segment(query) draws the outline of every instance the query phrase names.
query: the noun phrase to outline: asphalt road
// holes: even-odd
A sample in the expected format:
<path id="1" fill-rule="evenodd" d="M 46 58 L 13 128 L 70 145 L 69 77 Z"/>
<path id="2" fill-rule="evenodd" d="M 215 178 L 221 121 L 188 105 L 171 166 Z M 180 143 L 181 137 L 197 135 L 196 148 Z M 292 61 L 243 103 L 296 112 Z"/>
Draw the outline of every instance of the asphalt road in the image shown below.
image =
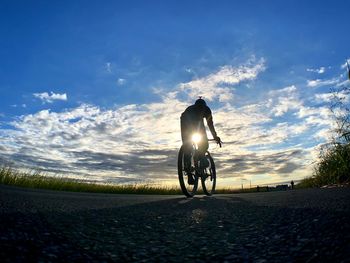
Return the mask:
<path id="1" fill-rule="evenodd" d="M 166 262 L 328 262 L 350 262 L 350 188 L 315 189 L 246 194 L 218 195 L 211 197 L 200 196 L 190 199 L 179 196 L 120 195 L 61 192 L 27 189 L 0 185 L 0 261 L 5 262 Z"/>

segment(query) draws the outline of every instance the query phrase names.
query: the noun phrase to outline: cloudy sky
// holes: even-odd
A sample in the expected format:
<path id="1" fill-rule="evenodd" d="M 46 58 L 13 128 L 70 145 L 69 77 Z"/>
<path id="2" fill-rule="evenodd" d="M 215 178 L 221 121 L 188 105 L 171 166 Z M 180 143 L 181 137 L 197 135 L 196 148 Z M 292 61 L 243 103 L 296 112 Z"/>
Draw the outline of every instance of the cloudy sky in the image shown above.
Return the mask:
<path id="1" fill-rule="evenodd" d="M 224 142 L 223 149 L 212 144 L 210 149 L 218 165 L 219 186 L 237 186 L 251 180 L 253 185 L 299 179 L 312 174 L 313 164 L 317 158 L 320 146 L 328 140 L 332 126 L 332 116 L 329 110 L 330 88 L 346 86 L 346 61 L 349 57 L 349 1 L 147 1 L 0 1 L 0 162 L 20 167 L 39 169 L 50 173 L 108 182 L 129 183 L 139 182 L 176 183 L 176 167 L 177 151 L 181 144 L 179 116 L 198 96 L 203 96 L 211 107 L 217 132 Z"/>

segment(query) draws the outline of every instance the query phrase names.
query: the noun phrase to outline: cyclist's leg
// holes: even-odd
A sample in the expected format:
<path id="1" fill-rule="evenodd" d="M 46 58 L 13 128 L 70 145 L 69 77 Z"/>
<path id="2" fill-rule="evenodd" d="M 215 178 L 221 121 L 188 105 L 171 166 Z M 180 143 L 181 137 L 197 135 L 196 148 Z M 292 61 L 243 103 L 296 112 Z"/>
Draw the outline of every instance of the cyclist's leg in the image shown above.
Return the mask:
<path id="1" fill-rule="evenodd" d="M 191 166 L 192 148 L 192 144 L 191 139 L 192 133 L 191 126 L 185 121 L 181 117 L 181 135 L 183 144 L 184 160 L 184 169 L 188 178 L 188 184 L 192 186 L 195 182 L 195 180 L 193 176 L 193 172 Z"/>
<path id="2" fill-rule="evenodd" d="M 202 139 L 198 145 L 198 150 L 199 158 L 203 157 L 207 151 L 209 147 L 208 138 L 206 132 L 204 131 L 206 130 L 202 131 L 201 132 Z"/>
<path id="3" fill-rule="evenodd" d="M 201 166 L 204 165 L 204 167 L 207 167 L 209 164 L 206 158 L 205 159 L 205 154 L 207 151 L 209 147 L 208 139 L 205 130 L 201 132 L 202 136 L 202 139 L 198 146 L 198 160 L 201 160 Z"/>
<path id="4" fill-rule="evenodd" d="M 181 134 L 183 146 L 184 156 L 184 167 L 187 172 L 190 172 L 191 164 L 191 153 L 192 149 L 191 134 L 191 127 L 187 120 L 183 118 L 181 118 Z"/>
<path id="5" fill-rule="evenodd" d="M 185 143 L 183 144 L 184 154 L 184 167 L 186 172 L 191 172 L 191 156 L 192 158 L 191 153 L 192 145 L 190 145 Z"/>

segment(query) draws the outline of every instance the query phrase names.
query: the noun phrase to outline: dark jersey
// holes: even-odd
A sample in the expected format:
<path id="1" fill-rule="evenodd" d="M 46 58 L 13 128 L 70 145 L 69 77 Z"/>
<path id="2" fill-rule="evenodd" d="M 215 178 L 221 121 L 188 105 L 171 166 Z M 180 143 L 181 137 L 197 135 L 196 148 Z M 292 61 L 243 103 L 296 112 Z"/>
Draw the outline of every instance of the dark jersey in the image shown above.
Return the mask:
<path id="1" fill-rule="evenodd" d="M 188 129 L 200 131 L 204 131 L 205 133 L 205 128 L 203 119 L 205 118 L 208 126 L 213 136 L 216 137 L 216 133 L 214 127 L 212 117 L 212 113 L 209 107 L 207 106 L 204 107 L 196 105 L 191 105 L 182 113 L 181 118 L 184 123 L 188 126 Z"/>

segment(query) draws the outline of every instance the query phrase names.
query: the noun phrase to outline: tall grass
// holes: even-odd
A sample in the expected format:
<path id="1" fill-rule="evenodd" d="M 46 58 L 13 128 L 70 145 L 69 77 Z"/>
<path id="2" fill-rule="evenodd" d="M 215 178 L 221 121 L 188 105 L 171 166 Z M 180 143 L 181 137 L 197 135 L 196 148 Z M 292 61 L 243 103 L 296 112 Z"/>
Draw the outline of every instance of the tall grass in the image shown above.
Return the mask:
<path id="1" fill-rule="evenodd" d="M 181 190 L 177 187 L 157 186 L 149 184 L 135 184 L 125 185 L 107 184 L 89 183 L 82 180 L 59 177 L 46 176 L 34 171 L 35 172 L 22 172 L 9 167 L 2 167 L 0 170 L 0 184 L 34 188 L 68 191 L 83 192 L 105 193 L 128 194 L 181 194 Z"/>

